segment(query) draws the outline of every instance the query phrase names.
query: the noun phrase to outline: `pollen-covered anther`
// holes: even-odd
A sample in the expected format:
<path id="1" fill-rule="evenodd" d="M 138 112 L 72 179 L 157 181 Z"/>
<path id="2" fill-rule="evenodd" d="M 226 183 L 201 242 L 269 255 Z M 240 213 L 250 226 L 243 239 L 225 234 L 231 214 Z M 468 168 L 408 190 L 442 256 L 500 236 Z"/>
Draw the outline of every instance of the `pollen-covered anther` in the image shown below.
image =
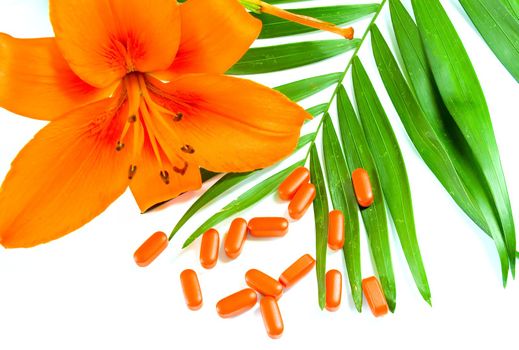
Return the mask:
<path id="1" fill-rule="evenodd" d="M 185 153 L 191 154 L 195 153 L 195 149 L 190 145 L 187 144 L 181 147 L 181 151 Z"/>
<path id="2" fill-rule="evenodd" d="M 183 116 L 183 113 L 180 112 L 178 113 L 177 114 L 173 116 L 173 121 L 177 122 L 182 120 Z"/>
<path id="3" fill-rule="evenodd" d="M 164 170 L 163 170 L 160 172 L 160 176 L 163 181 L 166 185 L 169 185 L 170 181 L 170 177 L 168 171 Z"/>
<path id="4" fill-rule="evenodd" d="M 117 141 L 116 147 L 116 151 L 121 151 L 125 146 L 125 144 L 123 142 L 119 141 Z"/>
<path id="5" fill-rule="evenodd" d="M 174 166 L 173 169 L 175 172 L 181 175 L 184 175 L 186 172 L 188 168 L 188 163 L 186 162 L 184 162 L 184 166 L 181 168 Z"/>
<path id="6" fill-rule="evenodd" d="M 128 179 L 132 180 L 135 175 L 135 174 L 137 170 L 137 166 L 132 164 L 133 165 L 130 165 L 128 172 Z"/>

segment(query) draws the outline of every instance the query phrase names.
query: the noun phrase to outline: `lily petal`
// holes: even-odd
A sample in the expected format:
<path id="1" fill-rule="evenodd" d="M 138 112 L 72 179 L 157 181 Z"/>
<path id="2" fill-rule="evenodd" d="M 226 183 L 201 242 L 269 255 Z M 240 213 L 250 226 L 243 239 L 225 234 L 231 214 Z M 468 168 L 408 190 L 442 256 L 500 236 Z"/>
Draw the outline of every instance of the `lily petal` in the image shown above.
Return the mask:
<path id="1" fill-rule="evenodd" d="M 171 163 L 163 153 L 162 157 L 165 169 L 161 168 L 158 163 L 153 152 L 150 142 L 146 140 L 140 159 L 137 163 L 137 170 L 134 177 L 130 183 L 130 187 L 136 201 L 141 211 L 144 212 L 157 204 L 170 200 L 185 192 L 201 188 L 202 183 L 199 168 L 193 164 L 189 164 L 185 173 L 182 175 L 175 172 Z M 161 180 L 160 173 L 163 169 L 169 172 L 169 185 Z"/>
<path id="2" fill-rule="evenodd" d="M 156 102 L 174 113 L 182 113 L 183 117 L 180 121 L 167 120 L 164 131 L 169 133 L 168 138 L 171 144 L 183 144 L 188 152 L 181 152 L 183 158 L 211 171 L 222 172 L 239 172 L 248 171 L 269 166 L 290 154 L 295 148 L 303 121 L 311 117 L 303 109 L 280 93 L 257 83 L 248 80 L 216 74 L 187 74 L 170 83 L 163 83 L 155 79 L 149 80 L 150 88 Z"/>
<path id="3" fill-rule="evenodd" d="M 176 58 L 166 74 L 157 75 L 160 79 L 171 80 L 174 74 L 197 73 L 224 73 L 244 55 L 261 31 L 261 21 L 251 16 L 237 0 L 190 0 L 180 6 L 182 35 L 180 46 Z"/>
<path id="4" fill-rule="evenodd" d="M 114 145 L 121 132 L 126 116 L 118 101 L 114 99 L 106 99 L 87 106 L 49 123 L 25 147 L 16 158 L 0 190 L 0 244 L 7 248 L 29 247 L 56 239 L 84 225 L 105 210 L 128 186 L 128 173 L 129 159 L 127 151 L 115 152 Z"/>
<path id="5" fill-rule="evenodd" d="M 98 89 L 84 82 L 71 70 L 59 51 L 54 38 L 30 39 L 17 39 L 0 32 L 0 106 L 17 114 L 37 119 L 52 120 L 73 109 L 107 97 L 112 93 L 112 89 Z"/>
<path id="6" fill-rule="evenodd" d="M 177 51 L 180 39 L 180 13 L 177 1 L 171 0 L 50 0 L 50 15 L 58 46 L 74 72 L 88 83 L 97 87 L 105 87 L 132 71 L 147 72 L 166 69 L 172 62 Z"/>

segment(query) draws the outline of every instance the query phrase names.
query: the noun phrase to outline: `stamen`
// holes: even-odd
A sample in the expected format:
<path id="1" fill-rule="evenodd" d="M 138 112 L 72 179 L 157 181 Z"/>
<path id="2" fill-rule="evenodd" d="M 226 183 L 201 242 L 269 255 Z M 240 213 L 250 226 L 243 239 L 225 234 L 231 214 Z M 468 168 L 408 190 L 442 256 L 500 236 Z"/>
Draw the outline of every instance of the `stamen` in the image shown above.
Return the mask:
<path id="1" fill-rule="evenodd" d="M 185 145 L 181 147 L 181 151 L 185 152 L 186 153 L 191 154 L 195 153 L 195 149 L 190 145 L 186 145 L 188 144 Z"/>
<path id="2" fill-rule="evenodd" d="M 117 141 L 116 147 L 116 151 L 120 151 L 124 148 L 125 144 L 123 143 L 119 140 L 120 141 Z"/>
<path id="3" fill-rule="evenodd" d="M 168 171 L 164 170 L 160 171 L 160 176 L 165 184 L 168 185 L 169 185 L 170 181 L 170 179 Z"/>
<path id="4" fill-rule="evenodd" d="M 326 31 L 337 34 L 349 40 L 353 39 L 354 31 L 352 27 L 345 28 L 341 28 L 331 23 L 307 16 L 295 14 L 259 0 L 240 0 L 241 3 L 247 8 L 257 13 L 266 13 L 277 17 L 309 27 Z"/>
<path id="5" fill-rule="evenodd" d="M 173 117 L 173 121 L 177 122 L 182 120 L 183 116 L 183 113 L 180 112 L 178 113 Z"/>
<path id="6" fill-rule="evenodd" d="M 154 130 L 154 125 L 148 110 L 144 103 L 140 105 L 140 111 L 146 125 L 150 142 L 156 158 L 161 169 L 164 169 L 164 167 L 155 135 Z"/>
<path id="7" fill-rule="evenodd" d="M 137 166 L 135 165 L 130 165 L 128 173 L 128 179 L 132 180 L 137 170 Z"/>
<path id="8" fill-rule="evenodd" d="M 173 168 L 174 171 L 179 174 L 183 176 L 186 172 L 188 168 L 188 163 L 184 161 L 184 166 L 181 168 L 179 168 L 175 166 Z"/>

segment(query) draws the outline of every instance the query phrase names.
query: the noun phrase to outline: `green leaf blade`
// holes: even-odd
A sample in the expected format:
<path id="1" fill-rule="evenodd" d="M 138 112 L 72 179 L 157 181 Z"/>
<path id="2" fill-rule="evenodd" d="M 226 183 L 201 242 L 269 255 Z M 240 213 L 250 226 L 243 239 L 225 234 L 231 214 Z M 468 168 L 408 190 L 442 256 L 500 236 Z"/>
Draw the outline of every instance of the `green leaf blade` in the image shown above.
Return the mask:
<path id="1" fill-rule="evenodd" d="M 282 93 L 294 102 L 298 102 L 319 92 L 335 84 L 340 80 L 342 73 L 332 73 L 304 79 L 273 88 Z"/>
<path id="2" fill-rule="evenodd" d="M 506 68 L 510 72 L 517 82 L 519 82 L 519 21 L 512 14 L 502 2 L 493 0 L 458 0 L 490 48 Z"/>
<path id="3" fill-rule="evenodd" d="M 225 206 L 218 212 L 213 215 L 198 227 L 188 238 L 184 243 L 182 248 L 188 247 L 192 242 L 206 231 L 224 220 L 248 208 L 275 191 L 281 182 L 297 167 L 303 165 L 302 160 L 275 174 L 256 185 Z"/>
<path id="4" fill-rule="evenodd" d="M 360 5 L 344 5 L 334 6 L 316 7 L 297 9 L 288 9 L 289 12 L 300 15 L 312 17 L 327 22 L 340 25 L 360 19 L 374 12 L 378 9 L 378 4 L 362 4 Z M 266 14 L 252 14 L 257 18 L 262 21 L 263 27 L 258 39 L 274 38 L 293 35 L 316 31 L 317 29 L 291 22 L 284 19 Z"/>
<path id="5" fill-rule="evenodd" d="M 338 55 L 344 53 L 357 47 L 360 41 L 357 39 L 349 40 L 340 39 L 336 40 L 332 40 L 310 41 L 263 47 L 252 48 L 226 73 L 237 75 L 268 73 L 302 66 L 321 61 Z"/>
<path id="6" fill-rule="evenodd" d="M 468 55 L 445 11 L 438 0 L 413 0 L 412 3 L 418 27 L 429 63 L 443 100 L 463 134 L 481 168 L 497 208 L 503 230 L 513 276 L 515 274 L 515 259 L 516 243 L 515 230 L 505 178 L 503 172 L 487 104 L 480 84 Z"/>
<path id="7" fill-rule="evenodd" d="M 485 194 L 485 190 L 477 180 L 469 182 L 470 177 L 462 176 L 463 172 L 458 172 L 456 162 L 452 160 L 450 155 L 446 148 L 448 144 L 444 146 L 436 130 L 432 127 L 404 78 L 398 67 L 397 63 L 388 46 L 377 27 L 372 29 L 372 45 L 374 55 L 380 75 L 391 99 L 410 138 L 425 162 L 456 202 L 471 218 L 494 238 L 501 263 L 502 274 L 505 282 L 509 267 L 506 247 L 502 238 L 499 225 L 492 209 L 492 203 Z"/>
<path id="8" fill-rule="evenodd" d="M 337 107 L 342 141 L 344 149 L 347 150 L 346 155 L 346 161 L 350 169 L 364 168 L 369 174 L 375 201 L 369 208 L 365 208 L 360 211 L 365 225 L 372 257 L 374 261 L 375 268 L 382 286 L 389 308 L 393 312 L 396 306 L 396 289 L 389 242 L 389 233 L 386 215 L 386 210 L 379 178 L 377 172 L 373 158 L 371 154 L 361 126 L 351 103 L 343 86 L 341 86 L 338 91 L 337 99 L 338 105 Z"/>
<path id="9" fill-rule="evenodd" d="M 343 253 L 346 265 L 353 300 L 357 310 L 361 313 L 362 305 L 362 289 L 361 284 L 362 280 L 361 267 L 360 236 L 360 230 L 358 214 L 358 205 L 356 201 L 351 179 L 351 172 L 346 163 L 341 146 L 334 127 L 329 115 L 326 114 L 323 129 L 323 150 L 326 176 L 328 183 L 329 192 L 334 209 L 341 210 L 345 218 L 345 243 L 343 249 Z"/>
<path id="10" fill-rule="evenodd" d="M 379 176 L 383 192 L 396 228 L 402 248 L 417 287 L 424 299 L 430 304 L 431 294 L 418 242 L 415 225 L 411 193 L 404 161 L 396 138 L 388 119 L 369 78 L 360 61 L 356 56 L 353 62 L 353 85 L 360 118 Z"/>
<path id="11" fill-rule="evenodd" d="M 318 289 L 318 302 L 321 309 L 324 309 L 326 301 L 326 284 L 325 280 L 326 268 L 327 237 L 328 227 L 328 201 L 325 182 L 321 166 L 315 145 L 314 143 L 311 148 L 310 159 L 310 166 L 311 182 L 315 185 L 316 191 L 316 195 L 313 204 L 316 238 L 316 273 Z"/>

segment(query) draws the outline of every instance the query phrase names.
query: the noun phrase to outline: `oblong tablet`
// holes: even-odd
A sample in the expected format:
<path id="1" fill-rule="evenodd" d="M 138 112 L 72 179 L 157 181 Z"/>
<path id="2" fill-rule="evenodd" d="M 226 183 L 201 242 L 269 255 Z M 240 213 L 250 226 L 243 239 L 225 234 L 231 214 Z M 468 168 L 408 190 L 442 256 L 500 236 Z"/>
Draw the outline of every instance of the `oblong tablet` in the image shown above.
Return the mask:
<path id="1" fill-rule="evenodd" d="M 224 250 L 227 256 L 232 259 L 238 257 L 242 250 L 247 234 L 247 221 L 242 218 L 237 218 L 232 221 L 229 230 L 226 236 L 224 246 Z"/>
<path id="2" fill-rule="evenodd" d="M 329 270 L 326 274 L 326 309 L 329 311 L 336 311 L 339 307 L 341 302 L 342 286 L 342 274 L 337 270 Z"/>
<path id="3" fill-rule="evenodd" d="M 260 237 L 280 237 L 285 235 L 288 231 L 289 224 L 287 219 L 282 217 L 257 217 L 250 220 L 248 224 L 248 228 L 251 236 Z"/>
<path id="4" fill-rule="evenodd" d="M 192 310 L 197 310 L 201 308 L 203 300 L 202 298 L 202 294 L 197 275 L 195 271 L 191 269 L 186 269 L 180 274 L 180 278 L 185 300 L 188 307 Z"/>
<path id="5" fill-rule="evenodd" d="M 152 235 L 135 251 L 134 255 L 134 259 L 137 265 L 141 267 L 147 266 L 152 262 L 167 248 L 168 244 L 168 237 L 164 232 L 158 231 Z"/>
<path id="6" fill-rule="evenodd" d="M 242 290 L 228 296 L 222 299 L 217 303 L 216 308 L 219 315 L 223 318 L 232 317 L 240 314 L 252 308 L 257 302 L 257 295 L 255 291 L 251 288 L 247 288 Z"/>
<path id="7" fill-rule="evenodd" d="M 310 182 L 310 173 L 308 169 L 304 167 L 298 167 L 281 183 L 278 189 L 278 193 L 281 200 L 291 200 L 299 188 L 304 184 Z"/>
<path id="8" fill-rule="evenodd" d="M 219 245 L 219 233 L 214 229 L 210 229 L 203 234 L 202 239 L 200 250 L 200 261 L 202 266 L 207 269 L 213 268 L 217 264 Z"/>
<path id="9" fill-rule="evenodd" d="M 297 260 L 282 273 L 279 278 L 279 282 L 286 288 L 289 288 L 311 271 L 315 264 L 315 260 L 309 254 L 305 254 Z"/>
<path id="10" fill-rule="evenodd" d="M 354 190 L 358 204 L 363 207 L 368 207 L 374 202 L 374 197 L 369 176 L 366 170 L 362 168 L 358 168 L 353 171 L 352 176 L 352 181 Z"/>
<path id="11" fill-rule="evenodd" d="M 373 314 L 376 317 L 382 316 L 388 313 L 389 309 L 386 299 L 380 284 L 378 280 L 375 276 L 371 276 L 362 280 L 362 287 L 364 295 Z"/>
<path id="12" fill-rule="evenodd" d="M 344 245 L 345 240 L 344 225 L 344 216 L 341 210 L 334 210 L 329 213 L 328 228 L 328 245 L 330 249 L 335 250 L 342 249 Z"/>
<path id="13" fill-rule="evenodd" d="M 260 304 L 260 309 L 264 323 L 267 333 L 270 337 L 275 339 L 278 338 L 283 334 L 284 326 L 282 318 L 276 299 L 272 297 L 266 296 L 261 299 Z"/>
<path id="14" fill-rule="evenodd" d="M 297 220 L 301 218 L 306 212 L 312 203 L 315 198 L 316 194 L 316 190 L 314 185 L 310 183 L 306 183 L 297 191 L 295 195 L 290 202 L 288 207 L 288 211 L 291 218 Z"/>
<path id="15" fill-rule="evenodd" d="M 283 287 L 279 281 L 260 271 L 256 269 L 251 269 L 246 272 L 245 277 L 247 285 L 255 290 L 264 296 L 269 296 L 273 297 L 277 300 L 282 295 L 283 291 Z"/>

